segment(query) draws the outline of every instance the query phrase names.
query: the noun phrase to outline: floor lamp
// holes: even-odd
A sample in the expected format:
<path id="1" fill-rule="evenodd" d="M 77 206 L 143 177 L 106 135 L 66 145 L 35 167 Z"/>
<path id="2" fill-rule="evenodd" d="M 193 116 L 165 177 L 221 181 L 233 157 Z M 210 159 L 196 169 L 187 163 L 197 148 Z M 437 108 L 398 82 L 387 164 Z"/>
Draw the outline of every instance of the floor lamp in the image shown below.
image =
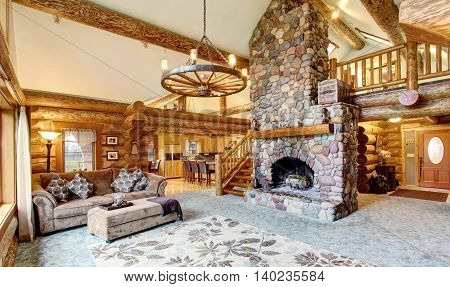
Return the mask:
<path id="1" fill-rule="evenodd" d="M 47 173 L 51 172 L 50 171 L 50 161 L 51 149 L 53 144 L 52 141 L 57 138 L 60 134 L 61 133 L 50 131 L 39 131 L 39 133 L 47 142 L 46 147 L 47 145 Z"/>

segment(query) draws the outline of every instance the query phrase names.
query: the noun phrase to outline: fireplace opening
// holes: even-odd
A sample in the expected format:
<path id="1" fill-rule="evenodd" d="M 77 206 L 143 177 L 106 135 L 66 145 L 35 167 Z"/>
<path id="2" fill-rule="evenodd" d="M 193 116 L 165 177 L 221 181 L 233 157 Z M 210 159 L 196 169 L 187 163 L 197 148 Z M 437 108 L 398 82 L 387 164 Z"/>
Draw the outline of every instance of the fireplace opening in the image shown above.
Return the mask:
<path id="1" fill-rule="evenodd" d="M 306 190 L 313 186 L 314 172 L 306 163 L 297 158 L 289 157 L 285 157 L 275 162 L 272 166 L 272 188 L 286 187 L 290 187 L 291 189 Z"/>

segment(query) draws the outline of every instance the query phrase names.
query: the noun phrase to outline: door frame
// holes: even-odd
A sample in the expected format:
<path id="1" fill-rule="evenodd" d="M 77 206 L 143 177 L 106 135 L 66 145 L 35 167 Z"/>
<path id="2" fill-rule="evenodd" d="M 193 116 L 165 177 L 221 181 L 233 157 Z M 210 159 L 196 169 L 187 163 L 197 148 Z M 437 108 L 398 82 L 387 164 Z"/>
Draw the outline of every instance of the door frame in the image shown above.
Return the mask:
<path id="1" fill-rule="evenodd" d="M 416 169 L 415 167 L 416 179 L 415 186 L 419 187 L 419 161 L 418 163 L 419 155 L 419 132 L 424 131 L 446 130 L 450 130 L 450 124 L 439 125 L 425 126 L 419 123 L 415 123 L 413 124 L 402 124 L 401 126 L 402 158 L 402 171 L 403 169 L 402 178 L 402 182 L 405 183 L 406 181 L 406 168 L 405 170 L 406 162 L 405 152 L 404 148 L 405 146 L 405 142 L 404 131 L 415 131 L 415 149 Z"/>

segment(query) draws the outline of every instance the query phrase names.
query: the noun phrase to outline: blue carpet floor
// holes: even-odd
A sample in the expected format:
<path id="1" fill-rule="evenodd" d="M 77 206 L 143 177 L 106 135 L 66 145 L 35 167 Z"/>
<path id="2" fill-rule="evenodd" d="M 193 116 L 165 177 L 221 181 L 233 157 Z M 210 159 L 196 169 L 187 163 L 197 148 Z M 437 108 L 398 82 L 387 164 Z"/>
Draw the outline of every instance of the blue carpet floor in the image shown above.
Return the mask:
<path id="1" fill-rule="evenodd" d="M 244 204 L 241 197 L 230 195 L 216 198 L 211 190 L 185 193 L 175 196 L 180 202 L 183 208 L 186 221 L 216 214 L 236 219 L 244 223 L 282 235 L 314 246 L 332 251 L 379 266 L 450 266 L 450 204 L 380 195 L 359 195 L 360 210 L 334 223 L 325 223 L 280 211 Z M 88 233 L 86 227 L 83 226 L 36 238 L 33 243 L 20 243 L 16 260 L 16 266 L 95 266 L 87 246 L 102 241 Z"/>

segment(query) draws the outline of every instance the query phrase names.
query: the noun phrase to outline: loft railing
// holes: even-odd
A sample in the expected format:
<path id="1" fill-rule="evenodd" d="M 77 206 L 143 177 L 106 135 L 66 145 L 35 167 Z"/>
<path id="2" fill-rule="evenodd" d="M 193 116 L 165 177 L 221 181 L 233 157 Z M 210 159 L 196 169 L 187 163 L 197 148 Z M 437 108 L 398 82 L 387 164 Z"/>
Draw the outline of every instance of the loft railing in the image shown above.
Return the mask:
<path id="1" fill-rule="evenodd" d="M 349 60 L 341 62 L 337 62 L 336 58 L 330 59 L 330 78 L 335 78 L 345 82 L 351 85 L 353 94 L 363 91 L 396 87 L 402 86 L 406 84 L 407 88 L 417 90 L 419 80 L 424 80 L 448 76 L 450 63 L 448 52 L 450 48 L 427 44 L 418 44 L 414 42 L 409 42 L 406 44 L 398 45 Z"/>
<path id="2" fill-rule="evenodd" d="M 248 132 L 233 148 L 224 155 L 216 155 L 216 169 L 215 173 L 216 189 L 216 195 L 222 195 L 224 187 L 226 186 L 235 174 L 248 158 L 251 154 L 252 142 L 252 136 Z"/>
<path id="3" fill-rule="evenodd" d="M 450 75 L 450 68 L 449 70 L 450 63 L 450 59 L 449 55 L 450 47 L 444 47 L 437 45 L 424 44 L 420 44 L 418 47 L 419 52 L 422 56 L 418 58 L 419 64 L 419 80 L 422 80 L 440 77 Z"/>

